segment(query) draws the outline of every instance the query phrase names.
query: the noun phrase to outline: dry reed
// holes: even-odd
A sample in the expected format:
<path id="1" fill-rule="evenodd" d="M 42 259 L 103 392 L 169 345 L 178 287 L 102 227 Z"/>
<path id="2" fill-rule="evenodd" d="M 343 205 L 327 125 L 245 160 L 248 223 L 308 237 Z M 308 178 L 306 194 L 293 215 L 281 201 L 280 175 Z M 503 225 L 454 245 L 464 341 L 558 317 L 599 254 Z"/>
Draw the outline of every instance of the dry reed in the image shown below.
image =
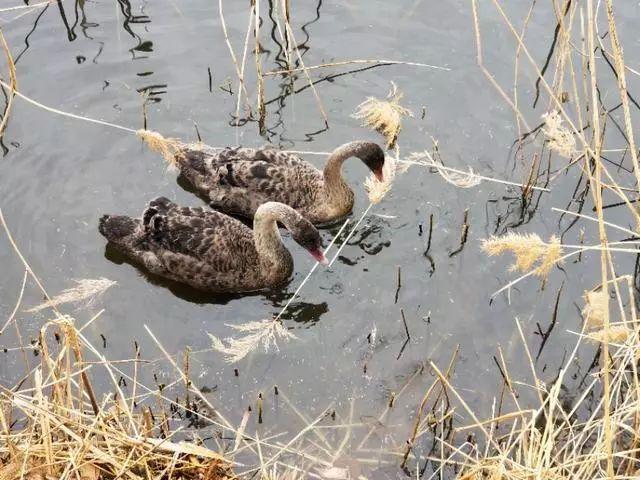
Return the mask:
<path id="1" fill-rule="evenodd" d="M 551 149 L 564 157 L 569 158 L 574 154 L 576 146 L 576 141 L 571 131 L 563 125 L 563 119 L 557 111 L 553 111 L 543 115 L 544 124 L 542 128 L 543 132 L 547 138 L 548 144 Z"/>
<path id="2" fill-rule="evenodd" d="M 397 158 L 386 156 L 385 162 L 383 168 L 383 181 L 378 181 L 374 174 L 370 174 L 365 180 L 364 185 L 371 203 L 375 204 L 380 202 L 390 190 L 395 179 L 398 168 Z"/>
<path id="3" fill-rule="evenodd" d="M 27 310 L 27 312 L 37 312 L 46 308 L 54 307 L 69 303 L 85 303 L 85 305 L 89 305 L 109 289 L 117 283 L 103 277 L 98 279 L 88 279 L 74 280 L 77 286 L 66 289 L 52 299 L 38 305 Z"/>
<path id="4" fill-rule="evenodd" d="M 387 148 L 393 148 L 402 128 L 402 117 L 408 116 L 412 117 L 413 115 L 411 111 L 400 104 L 403 94 L 398 88 L 395 83 L 391 82 L 391 88 L 386 99 L 382 100 L 375 97 L 369 97 L 357 107 L 356 111 L 353 115 L 354 118 L 362 120 L 363 126 L 371 128 L 375 130 L 385 137 Z"/>
<path id="5" fill-rule="evenodd" d="M 118 394 L 104 396 L 94 413 L 91 409 L 86 385 L 77 381 L 78 376 L 90 367 L 71 355 L 78 348 L 81 336 L 69 317 L 47 322 L 42 328 L 40 336 L 41 352 L 41 364 L 29 373 L 27 384 L 33 385 L 18 390 L 3 388 L 0 394 L 0 479 L 5 480 L 24 478 L 29 480 L 62 479 L 75 479 L 90 480 L 124 478 L 132 479 L 149 478 L 173 478 L 214 480 L 235 478 L 231 470 L 229 461 L 220 454 L 204 446 L 177 440 L 180 431 L 168 431 L 142 413 L 136 414 L 128 412 Z M 50 331 L 54 332 L 57 342 L 52 342 Z"/>
<path id="6" fill-rule="evenodd" d="M 596 328 L 600 328 L 604 325 L 605 310 L 608 306 L 608 300 L 607 298 L 608 292 L 603 290 L 601 291 L 590 291 L 585 293 L 585 306 L 582 311 L 582 313 L 585 323 L 586 328 L 591 329 Z"/>
<path id="7" fill-rule="evenodd" d="M 164 137 L 158 132 L 142 129 L 136 131 L 136 135 L 144 141 L 151 150 L 162 155 L 169 167 L 175 167 L 176 160 L 176 156 L 180 154 L 181 149 L 184 145 L 177 139 Z"/>
<path id="8" fill-rule="evenodd" d="M 514 232 L 510 232 L 500 237 L 493 236 L 482 241 L 482 248 L 488 255 L 493 256 L 499 255 L 506 252 L 512 252 L 515 256 L 515 263 L 510 267 L 511 271 L 530 272 L 532 269 L 538 277 L 546 278 L 553 266 L 557 264 L 561 259 L 563 252 L 559 239 L 552 235 L 548 242 L 544 242 L 536 233 L 525 234 L 521 234 Z"/>

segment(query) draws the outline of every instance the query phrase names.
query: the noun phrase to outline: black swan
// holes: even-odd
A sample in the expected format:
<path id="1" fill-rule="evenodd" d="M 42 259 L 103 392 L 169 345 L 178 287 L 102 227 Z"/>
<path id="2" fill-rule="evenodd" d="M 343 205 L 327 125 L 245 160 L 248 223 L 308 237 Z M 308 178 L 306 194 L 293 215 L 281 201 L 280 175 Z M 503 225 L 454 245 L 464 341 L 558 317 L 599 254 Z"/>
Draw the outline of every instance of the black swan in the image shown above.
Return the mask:
<path id="1" fill-rule="evenodd" d="M 252 218 L 262 204 L 268 201 L 280 202 L 292 207 L 315 225 L 324 225 L 333 223 L 349 214 L 353 208 L 354 198 L 353 192 L 342 176 L 342 163 L 349 158 L 358 157 L 372 171 L 379 181 L 383 181 L 384 152 L 375 142 L 355 141 L 340 146 L 330 154 L 323 172 L 293 154 L 273 149 L 228 148 L 221 150 L 216 150 L 200 143 L 182 146 L 175 156 L 175 163 L 181 172 L 199 193 L 209 198 L 211 207 L 232 214 Z"/>
<path id="2" fill-rule="evenodd" d="M 255 213 L 253 231 L 241 222 L 222 213 L 197 207 L 182 207 L 161 196 L 150 202 L 140 220 L 124 216 L 103 215 L 99 223 L 99 232 L 132 260 L 141 264 L 155 274 L 188 284 L 198 289 L 214 292 L 248 292 L 276 286 L 286 281 L 293 273 L 293 258 L 283 243 L 278 228 L 278 222 L 284 225 L 291 233 L 294 240 L 308 251 L 320 263 L 327 264 L 322 249 L 322 239 L 314 226 L 291 207 L 277 202 L 268 202 L 259 206 Z"/>

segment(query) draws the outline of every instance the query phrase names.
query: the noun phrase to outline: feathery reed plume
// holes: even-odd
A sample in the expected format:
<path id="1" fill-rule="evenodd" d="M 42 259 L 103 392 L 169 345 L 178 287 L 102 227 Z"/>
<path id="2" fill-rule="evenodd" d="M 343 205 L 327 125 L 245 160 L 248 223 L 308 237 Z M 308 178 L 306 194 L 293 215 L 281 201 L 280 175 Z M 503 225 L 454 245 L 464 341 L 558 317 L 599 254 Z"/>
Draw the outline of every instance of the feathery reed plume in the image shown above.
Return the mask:
<path id="1" fill-rule="evenodd" d="M 103 277 L 98 279 L 86 279 L 74 280 L 76 286 L 64 290 L 50 300 L 29 309 L 26 311 L 31 313 L 40 311 L 46 308 L 53 307 L 63 304 L 85 302 L 86 307 L 90 305 L 100 296 L 105 293 L 108 289 L 116 284 L 116 282 Z"/>
<path id="2" fill-rule="evenodd" d="M 547 139 L 548 144 L 550 149 L 567 158 L 570 158 L 575 151 L 576 147 L 576 141 L 571 131 L 563 125 L 563 121 L 558 111 L 555 110 L 544 114 L 542 116 L 544 123 L 542 130 Z"/>
<path id="3" fill-rule="evenodd" d="M 448 183 L 460 188 L 471 188 L 480 184 L 484 178 L 478 175 L 469 167 L 468 172 L 444 167 L 441 162 L 436 161 L 432 154 L 427 150 L 420 152 L 414 152 L 410 154 L 406 161 L 408 165 L 416 164 L 431 168 L 435 168 L 440 176 Z"/>
<path id="4" fill-rule="evenodd" d="M 590 329 L 601 328 L 604 326 L 605 310 L 607 307 L 607 298 L 608 292 L 602 290 L 600 291 L 591 291 L 585 292 L 585 305 L 582 311 L 582 313 L 585 323 L 586 328 Z"/>
<path id="5" fill-rule="evenodd" d="M 482 241 L 482 249 L 490 256 L 495 256 L 507 252 L 512 252 L 515 256 L 515 262 L 509 270 L 514 271 L 528 272 L 537 264 L 534 271 L 536 275 L 542 278 L 546 277 L 554 265 L 559 262 L 563 252 L 561 242 L 555 235 L 551 236 L 549 242 L 545 242 L 536 234 L 523 234 L 510 232 L 500 237 L 493 236 Z"/>
<path id="6" fill-rule="evenodd" d="M 589 333 L 588 335 L 589 339 L 598 342 L 605 343 L 603 342 L 622 344 L 633 334 L 633 331 L 624 325 L 615 325 L 608 328 L 610 329 L 603 329 Z"/>
<path id="7" fill-rule="evenodd" d="M 229 363 L 235 363 L 242 359 L 249 353 L 261 347 L 267 352 L 273 347 L 279 352 L 277 342 L 279 339 L 286 341 L 292 340 L 297 338 L 295 335 L 285 328 L 279 320 L 271 320 L 266 319 L 259 321 L 252 321 L 238 325 L 226 325 L 246 335 L 238 338 L 229 337 L 225 339 L 226 344 L 219 338 L 209 333 L 213 349 L 225 355 L 225 360 Z"/>
<path id="8" fill-rule="evenodd" d="M 393 148 L 402 127 L 402 116 L 413 116 L 412 112 L 399 103 L 403 96 L 394 82 L 391 82 L 391 88 L 385 100 L 381 100 L 375 97 L 368 97 L 365 101 L 358 105 L 357 110 L 351 117 L 363 120 L 363 126 L 374 129 L 385 137 L 387 144 L 387 148 Z"/>
<path id="9" fill-rule="evenodd" d="M 144 141 L 151 150 L 161 154 L 168 164 L 170 168 L 175 167 L 176 155 L 180 154 L 182 145 L 178 139 L 172 138 L 167 138 L 155 131 L 141 129 L 136 131 L 136 135 Z"/>
<path id="10" fill-rule="evenodd" d="M 387 156 L 383 168 L 383 182 L 378 181 L 374 174 L 370 174 L 365 180 L 364 185 L 371 203 L 378 203 L 381 201 L 391 188 L 398 169 L 397 157 Z"/>

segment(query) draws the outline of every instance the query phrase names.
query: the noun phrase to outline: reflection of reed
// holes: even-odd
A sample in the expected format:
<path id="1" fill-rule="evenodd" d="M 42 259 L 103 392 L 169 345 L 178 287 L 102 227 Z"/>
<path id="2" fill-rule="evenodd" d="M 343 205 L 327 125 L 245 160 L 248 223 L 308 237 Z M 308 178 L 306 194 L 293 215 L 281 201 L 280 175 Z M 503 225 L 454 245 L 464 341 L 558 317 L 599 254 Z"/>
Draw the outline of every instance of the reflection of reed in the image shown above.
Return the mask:
<path id="1" fill-rule="evenodd" d="M 66 15 L 64 7 L 62 0 L 57 0 L 57 3 L 61 19 L 67 32 L 67 36 L 69 41 L 74 41 L 77 37 L 75 31 L 75 27 L 77 26 L 79 18 L 78 17 L 78 10 L 77 12 L 78 5 L 78 1 L 75 2 L 75 19 L 74 23 L 71 27 L 68 21 Z"/>
<path id="2" fill-rule="evenodd" d="M 38 25 L 40 20 L 49 7 L 47 4 L 37 16 L 34 22 L 32 27 L 27 34 L 24 39 L 25 46 L 23 50 L 15 57 L 15 63 L 17 63 L 25 52 L 30 48 L 29 40 L 30 36 L 34 33 Z"/>
<path id="3" fill-rule="evenodd" d="M 238 94 L 235 114 L 230 122 L 231 126 L 241 126 L 253 121 L 258 121 L 260 133 L 271 140 L 277 135 L 276 129 L 284 125 L 281 113 L 285 106 L 284 99 L 295 92 L 294 85 L 297 76 L 292 75 L 279 85 L 280 93 L 274 100 L 266 101 L 262 55 L 270 55 L 273 51 L 263 45 L 259 30 L 264 28 L 269 31 L 270 40 L 276 47 L 274 61 L 278 67 L 289 70 L 301 68 L 308 81 L 308 87 L 313 90 L 325 124 L 323 128 L 306 135 L 312 137 L 327 129 L 327 118 L 319 96 L 310 78 L 304 70 L 303 56 L 310 48 L 308 44 L 310 40 L 308 27 L 319 20 L 322 1 L 318 0 L 315 18 L 303 25 L 304 40 L 301 44 L 296 43 L 294 33 L 291 27 L 291 14 L 289 2 L 285 0 L 268 0 L 267 16 L 270 26 L 263 26 L 260 0 L 253 2 L 249 14 L 249 22 L 242 56 L 238 55 L 232 46 L 222 8 L 222 1 L 219 1 L 219 13 L 225 40 L 235 67 L 238 83 Z M 257 81 L 255 106 L 250 103 L 250 97 L 245 84 L 247 52 L 250 31 L 253 30 L 254 42 L 253 49 Z M 276 121 L 271 125 L 267 125 L 266 105 L 277 102 L 279 106 L 273 114 Z M 243 102 L 243 94 L 246 111 L 241 117 L 240 107 Z M 257 119 L 254 115 L 254 108 L 257 112 Z"/>
<path id="4" fill-rule="evenodd" d="M 123 29 L 132 37 L 140 40 L 140 37 L 131 29 L 130 24 L 145 24 L 150 23 L 150 18 L 146 15 L 133 15 L 131 7 L 129 0 L 117 0 L 120 7 L 120 10 L 124 18 L 123 23 Z"/>

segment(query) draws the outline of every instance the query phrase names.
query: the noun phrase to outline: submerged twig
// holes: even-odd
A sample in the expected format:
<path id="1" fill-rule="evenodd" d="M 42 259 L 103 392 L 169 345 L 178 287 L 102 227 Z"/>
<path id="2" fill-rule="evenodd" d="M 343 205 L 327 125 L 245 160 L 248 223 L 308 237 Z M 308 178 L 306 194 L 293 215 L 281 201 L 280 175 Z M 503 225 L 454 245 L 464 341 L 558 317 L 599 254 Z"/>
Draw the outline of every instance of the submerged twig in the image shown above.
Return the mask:
<path id="1" fill-rule="evenodd" d="M 453 257 L 462 251 L 467 241 L 469 228 L 468 215 L 469 209 L 467 208 L 464 212 L 463 221 L 461 229 L 460 244 L 458 248 L 450 252 L 449 253 L 449 257 Z"/>
<path id="2" fill-rule="evenodd" d="M 410 341 L 411 337 L 408 328 L 405 316 L 404 311 L 403 309 L 400 310 L 401 316 L 401 318 L 404 326 L 406 337 L 406 338 L 400 350 L 396 359 L 397 360 L 399 360 L 403 353 L 407 345 Z"/>
<path id="3" fill-rule="evenodd" d="M 401 268 L 399 265 L 397 268 L 397 286 L 395 294 L 394 304 L 397 304 L 398 300 L 399 293 L 402 285 L 401 278 Z"/>

